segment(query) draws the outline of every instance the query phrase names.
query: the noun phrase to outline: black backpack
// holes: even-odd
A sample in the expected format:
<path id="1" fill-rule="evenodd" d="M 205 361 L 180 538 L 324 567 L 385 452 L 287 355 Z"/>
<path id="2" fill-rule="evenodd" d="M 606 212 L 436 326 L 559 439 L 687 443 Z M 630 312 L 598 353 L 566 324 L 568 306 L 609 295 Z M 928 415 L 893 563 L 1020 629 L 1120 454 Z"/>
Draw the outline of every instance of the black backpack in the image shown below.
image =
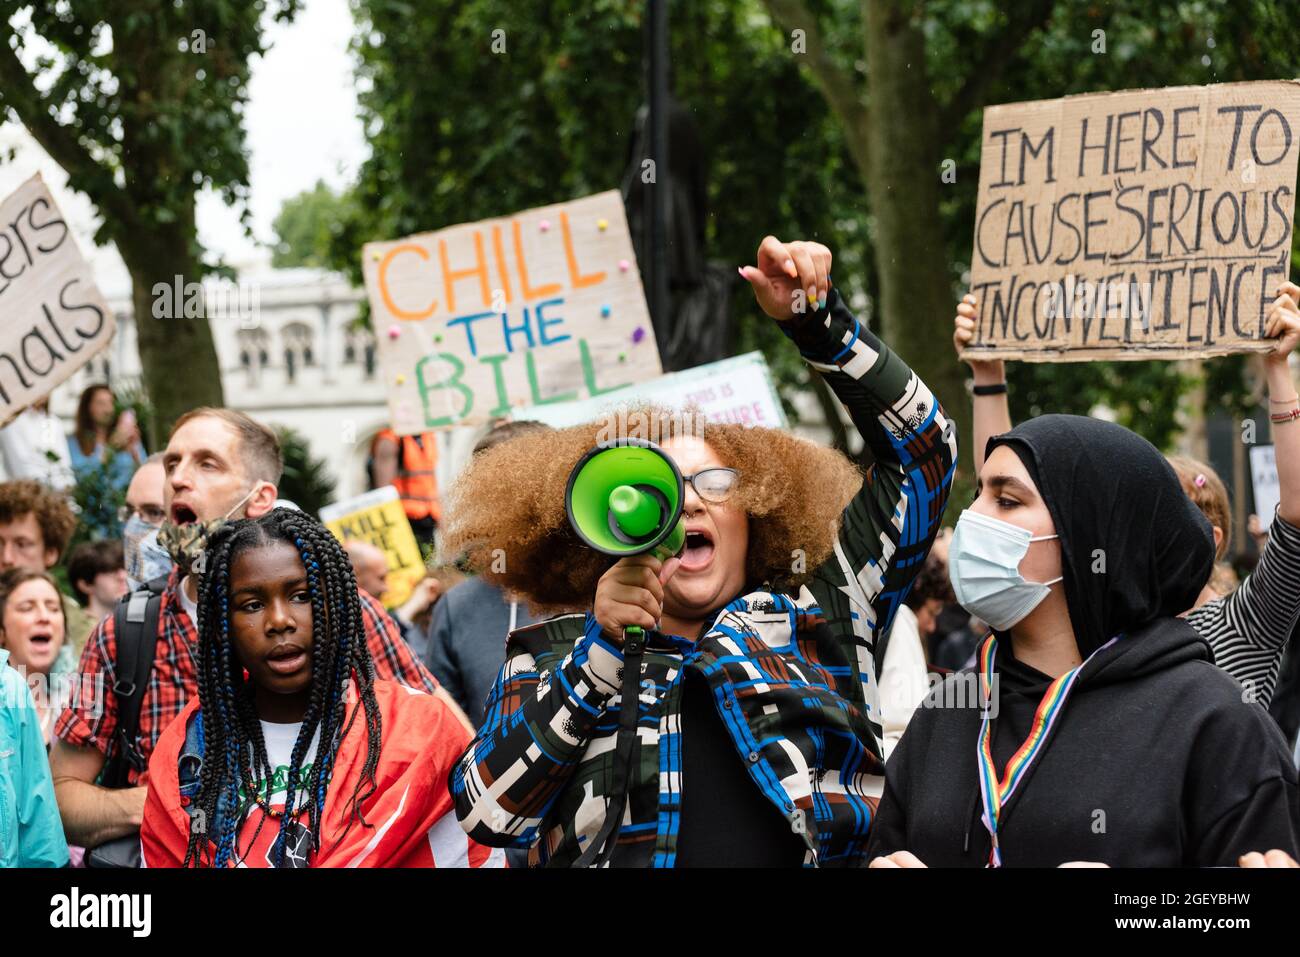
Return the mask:
<path id="1" fill-rule="evenodd" d="M 155 658 L 160 618 L 161 598 L 169 576 L 160 576 L 120 599 L 113 613 L 115 642 L 114 671 L 116 677 L 112 689 L 117 705 L 117 717 L 113 753 L 102 770 L 98 782 L 103 787 L 115 789 L 128 787 L 130 770 L 142 773 L 147 767 L 147 760 L 139 749 L 137 741 L 142 700 L 149 681 Z M 132 868 L 141 866 L 139 834 L 131 834 L 86 850 L 85 866 L 95 868 Z"/>
<path id="2" fill-rule="evenodd" d="M 115 747 L 100 776 L 100 785 L 111 789 L 128 787 L 128 775 L 131 770 L 141 773 L 147 768 L 147 760 L 140 752 L 137 742 L 142 701 L 153 667 L 157 642 L 162 594 L 168 582 L 168 575 L 156 578 L 120 600 L 114 610 L 114 632 L 116 643 L 114 667 L 115 681 L 112 689 L 117 705 L 117 722 L 114 737 Z"/>

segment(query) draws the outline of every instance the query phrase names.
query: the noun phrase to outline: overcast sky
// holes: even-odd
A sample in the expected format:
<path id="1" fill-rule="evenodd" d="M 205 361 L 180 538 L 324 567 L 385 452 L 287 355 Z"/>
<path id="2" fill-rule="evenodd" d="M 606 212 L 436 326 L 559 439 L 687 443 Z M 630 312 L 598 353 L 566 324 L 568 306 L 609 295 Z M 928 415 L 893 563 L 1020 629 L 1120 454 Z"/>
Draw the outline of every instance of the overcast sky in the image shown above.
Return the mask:
<path id="1" fill-rule="evenodd" d="M 291 26 L 272 25 L 267 36 L 271 48 L 265 57 L 253 59 L 249 106 L 245 115 L 250 162 L 252 223 L 256 239 L 270 241 L 271 225 L 283 201 L 322 179 L 338 188 L 350 182 L 367 152 L 356 107 L 351 55 L 347 52 L 354 24 L 346 0 L 305 0 L 304 8 Z M 83 250 L 89 254 L 95 214 L 85 197 L 66 190 L 64 173 L 16 124 L 0 124 L 0 148 L 16 146 L 15 162 L 0 165 L 0 198 L 36 172 L 42 172 L 79 236 Z M 226 207 L 216 195 L 202 195 L 197 209 L 201 241 L 235 266 L 247 264 L 264 255 L 244 234 L 236 210 Z M 110 250 L 96 250 L 92 256 L 99 284 L 107 296 L 129 292 L 129 280 L 119 258 Z"/>

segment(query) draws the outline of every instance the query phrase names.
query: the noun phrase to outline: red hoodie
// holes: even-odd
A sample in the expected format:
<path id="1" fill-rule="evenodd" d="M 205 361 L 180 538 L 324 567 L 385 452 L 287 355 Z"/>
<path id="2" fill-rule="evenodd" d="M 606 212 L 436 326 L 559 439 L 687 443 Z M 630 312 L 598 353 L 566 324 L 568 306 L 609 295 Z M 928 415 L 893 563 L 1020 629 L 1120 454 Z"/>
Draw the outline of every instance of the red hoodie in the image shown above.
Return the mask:
<path id="1" fill-rule="evenodd" d="M 350 800 L 365 763 L 367 740 L 364 712 L 358 714 L 340 744 L 326 797 L 320 851 L 308 854 L 308 867 L 463 867 L 504 866 L 503 852 L 470 841 L 457 821 L 446 782 L 449 771 L 468 744 L 471 736 L 440 700 L 390 681 L 378 680 L 373 685 L 381 719 L 382 745 L 375 777 L 378 789 L 360 805 L 368 827 L 355 821 L 347 828 L 352 811 Z M 180 794 L 178 763 L 189 719 L 200 708 L 197 695 L 161 735 L 149 764 L 148 791 L 141 832 L 143 864 L 148 867 L 181 867 L 188 844 L 191 820 Z M 243 855 L 241 866 L 270 866 L 270 850 L 279 831 L 279 818 L 266 819 L 254 841 L 262 810 L 255 806 L 241 825 L 236 843 Z M 354 688 L 348 693 L 349 718 L 358 701 Z M 203 860 L 211 862 L 216 846 L 210 841 Z M 296 819 L 306 825 L 305 812 Z"/>

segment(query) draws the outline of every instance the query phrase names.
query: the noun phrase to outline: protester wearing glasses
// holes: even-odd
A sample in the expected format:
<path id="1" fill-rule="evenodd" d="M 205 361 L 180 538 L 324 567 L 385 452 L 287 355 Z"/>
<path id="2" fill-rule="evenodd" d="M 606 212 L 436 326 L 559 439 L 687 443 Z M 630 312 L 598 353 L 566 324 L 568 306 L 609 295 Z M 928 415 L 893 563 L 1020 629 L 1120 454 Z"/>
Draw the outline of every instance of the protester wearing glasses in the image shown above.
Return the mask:
<path id="1" fill-rule="evenodd" d="M 166 517 L 164 502 L 165 471 L 163 464 L 163 453 L 159 452 L 149 457 L 135 472 L 131 479 L 126 494 L 125 505 L 119 510 L 118 519 L 124 525 L 135 515 L 146 524 L 155 527 L 161 526 Z"/>
<path id="2" fill-rule="evenodd" d="M 655 409 L 631 410 L 625 421 L 647 423 L 655 439 L 685 475 L 686 548 L 665 563 L 648 556 L 611 560 L 586 548 L 567 525 L 563 495 L 570 470 L 598 441 L 602 422 L 522 437 L 476 456 L 451 495 L 444 547 L 504 590 L 526 596 L 536 609 L 585 610 L 515 630 L 507 638 L 507 661 L 487 701 L 486 723 L 450 777 L 461 825 L 481 844 L 530 849 L 529 863 L 565 866 L 779 866 L 864 864 L 872 785 L 882 773 L 874 652 L 930 548 L 948 493 L 957 448 L 952 428 L 929 390 L 897 355 L 859 324 L 830 283 L 831 252 L 817 243 L 783 243 L 769 236 L 758 249 L 758 265 L 741 269 L 761 305 L 844 403 L 876 460 L 864 479 L 841 454 L 773 429 L 707 423 L 699 433 L 682 416 Z M 621 736 L 625 627 L 647 629 L 635 723 Z"/>

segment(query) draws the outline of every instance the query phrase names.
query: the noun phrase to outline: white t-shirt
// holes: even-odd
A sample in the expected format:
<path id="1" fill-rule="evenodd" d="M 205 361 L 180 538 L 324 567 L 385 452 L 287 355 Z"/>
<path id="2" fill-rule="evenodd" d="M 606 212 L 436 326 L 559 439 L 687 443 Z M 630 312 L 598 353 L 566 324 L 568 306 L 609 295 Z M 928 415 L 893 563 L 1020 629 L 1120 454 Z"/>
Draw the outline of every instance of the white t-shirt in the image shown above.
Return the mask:
<path id="1" fill-rule="evenodd" d="M 188 594 L 186 586 L 188 581 L 188 577 L 181 580 L 178 592 L 182 608 L 188 616 L 197 630 L 198 619 L 197 610 L 197 600 L 191 600 Z"/>
<path id="2" fill-rule="evenodd" d="M 75 481 L 71 465 L 66 436 L 60 419 L 48 412 L 40 412 L 29 406 L 9 424 L 0 430 L 0 454 L 8 479 L 34 479 L 60 491 L 71 487 Z"/>
<path id="3" fill-rule="evenodd" d="M 929 680 L 916 615 L 910 608 L 905 605 L 899 608 L 893 623 L 879 681 L 881 715 L 883 735 L 883 755 L 887 760 L 902 736 L 915 710 L 930 690 Z"/>
<path id="4" fill-rule="evenodd" d="M 301 728 L 301 722 L 290 724 L 281 724 L 261 721 L 262 732 L 273 777 L 269 802 L 273 806 L 282 805 L 287 797 L 287 784 L 292 752 Z M 307 796 L 303 784 L 309 776 L 315 760 L 319 738 L 319 726 L 303 759 L 300 771 L 299 786 L 295 800 L 296 805 L 302 807 Z"/>
<path id="5" fill-rule="evenodd" d="M 272 774 L 264 799 L 274 808 L 282 808 L 287 798 L 289 769 L 294 746 L 301 728 L 301 723 L 281 724 L 260 721 L 263 737 Z M 267 818 L 259 805 L 249 803 L 247 814 L 240 823 L 236 847 L 237 853 L 244 855 L 236 863 L 236 867 L 247 867 L 250 860 L 274 866 L 274 839 L 280 830 L 280 819 Z M 291 867 L 307 867 L 310 853 L 311 835 L 304 816 L 300 815 L 289 824 L 286 848 L 286 864 Z M 295 798 L 295 810 L 301 810 L 308 802 L 308 782 L 316 758 L 319 735 L 319 727 L 302 759 Z M 246 804 L 246 796 L 241 785 L 239 799 L 241 807 Z"/>

